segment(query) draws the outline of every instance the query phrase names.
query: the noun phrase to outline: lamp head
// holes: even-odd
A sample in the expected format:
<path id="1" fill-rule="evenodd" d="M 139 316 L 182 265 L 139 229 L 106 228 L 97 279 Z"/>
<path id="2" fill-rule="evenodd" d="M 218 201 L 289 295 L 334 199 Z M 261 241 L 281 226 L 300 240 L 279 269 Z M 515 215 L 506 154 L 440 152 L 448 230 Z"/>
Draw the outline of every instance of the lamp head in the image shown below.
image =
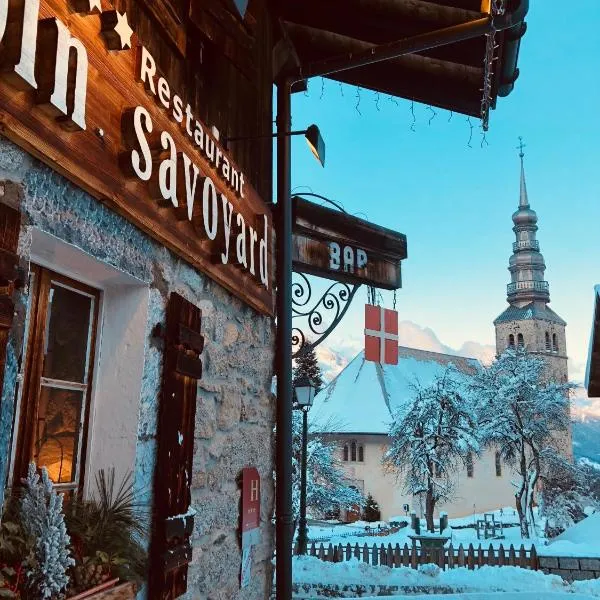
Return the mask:
<path id="1" fill-rule="evenodd" d="M 314 124 L 311 124 L 305 132 L 305 137 L 311 151 L 315 157 L 321 164 L 324 168 L 325 162 L 325 143 L 321 135 L 318 127 Z"/>
<path id="2" fill-rule="evenodd" d="M 316 389 L 312 381 L 307 376 L 302 376 L 295 382 L 294 389 L 298 408 L 310 408 L 313 404 Z"/>

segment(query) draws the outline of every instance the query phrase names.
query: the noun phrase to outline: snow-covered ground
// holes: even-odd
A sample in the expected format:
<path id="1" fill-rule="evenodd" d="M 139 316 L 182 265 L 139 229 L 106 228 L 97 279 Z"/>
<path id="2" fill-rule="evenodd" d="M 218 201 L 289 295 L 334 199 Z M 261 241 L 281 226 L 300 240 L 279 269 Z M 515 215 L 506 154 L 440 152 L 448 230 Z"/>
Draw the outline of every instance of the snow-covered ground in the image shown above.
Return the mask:
<path id="1" fill-rule="evenodd" d="M 478 594 L 470 600 L 481 600 L 494 597 L 493 593 L 504 593 L 499 595 L 502 600 L 514 597 L 532 600 L 540 600 L 551 598 L 553 594 L 573 600 L 577 598 L 600 598 L 600 580 L 596 580 L 567 583 L 560 577 L 555 575 L 545 575 L 541 572 L 512 567 L 484 567 L 474 570 L 460 568 L 444 571 L 433 565 L 424 565 L 417 570 L 409 568 L 390 568 L 382 566 L 371 566 L 356 559 L 340 563 L 328 563 L 313 557 L 294 557 L 293 571 L 295 582 L 303 584 L 345 586 L 385 586 L 389 588 L 398 588 L 399 599 L 404 589 L 413 593 L 426 592 L 429 587 L 433 592 L 442 591 L 454 592 L 460 597 L 470 598 L 467 594 Z M 453 596 L 439 596 L 448 600 Z M 436 596 L 427 595 L 430 600 Z"/>
<path id="2" fill-rule="evenodd" d="M 478 539 L 475 525 L 478 518 L 483 520 L 483 514 L 476 514 L 461 518 L 449 519 L 450 530 L 449 534 L 451 543 L 456 547 L 462 544 L 466 547 L 470 544 L 476 546 L 480 544 L 487 548 L 491 543 L 495 549 L 502 545 L 507 549 L 511 544 L 518 548 L 522 544 L 527 548 L 534 544 L 537 548 L 546 545 L 546 539 L 540 536 L 529 539 L 522 539 L 518 525 L 518 516 L 514 508 L 505 508 L 494 511 L 495 520 L 503 524 L 502 538 L 496 539 Z M 365 536 L 365 527 L 369 526 L 372 532 L 376 532 L 379 526 L 388 528 L 389 523 L 383 522 L 368 523 L 361 521 L 350 524 L 341 524 L 333 522 L 329 524 L 321 523 L 309 526 L 309 540 L 325 544 L 366 544 L 370 546 L 374 544 L 411 545 L 410 535 L 414 535 L 414 531 L 409 527 L 405 527 L 394 533 L 386 535 L 373 535 Z M 406 521 L 407 517 L 399 517 L 390 521 Z M 425 522 L 421 521 L 421 532 L 425 532 Z"/>

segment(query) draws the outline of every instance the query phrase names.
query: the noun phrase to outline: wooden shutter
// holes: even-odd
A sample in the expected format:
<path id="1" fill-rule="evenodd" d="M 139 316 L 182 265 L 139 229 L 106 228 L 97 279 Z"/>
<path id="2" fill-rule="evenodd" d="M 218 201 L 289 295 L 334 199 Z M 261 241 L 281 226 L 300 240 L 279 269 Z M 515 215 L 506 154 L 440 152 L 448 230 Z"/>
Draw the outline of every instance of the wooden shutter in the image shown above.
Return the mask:
<path id="1" fill-rule="evenodd" d="M 17 250 L 21 219 L 20 211 L 0 202 L 0 396 L 2 392 L 6 358 L 6 351 L 10 329 L 13 323 L 14 305 L 12 298 L 13 291 L 18 285 L 19 275 Z"/>
<path id="2" fill-rule="evenodd" d="M 202 364 L 199 356 L 203 349 L 204 339 L 201 335 L 201 310 L 176 293 L 171 293 L 167 309 L 166 326 L 164 330 L 164 360 L 162 388 L 159 410 L 157 460 L 154 489 L 155 499 L 155 517 L 151 553 L 150 599 L 170 599 L 179 597 L 186 592 L 188 564 L 191 559 L 191 548 L 190 539 L 194 522 L 193 516 L 188 514 L 191 500 L 190 486 L 192 474 L 197 381 L 202 375 Z"/>

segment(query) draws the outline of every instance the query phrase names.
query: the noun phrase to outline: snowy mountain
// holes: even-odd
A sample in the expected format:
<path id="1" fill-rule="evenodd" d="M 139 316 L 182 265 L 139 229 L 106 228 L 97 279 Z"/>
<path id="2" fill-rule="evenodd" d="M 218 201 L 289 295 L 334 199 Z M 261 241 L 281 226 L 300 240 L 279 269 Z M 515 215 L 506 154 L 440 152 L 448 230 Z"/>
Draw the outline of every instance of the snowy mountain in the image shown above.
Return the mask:
<path id="1" fill-rule="evenodd" d="M 468 341 L 463 344 L 460 349 L 456 350 L 442 343 L 433 330 L 427 327 L 423 327 L 409 320 L 399 322 L 399 346 L 477 359 L 485 364 L 489 364 L 495 356 L 495 347 L 491 345 L 486 345 L 473 341 Z M 344 344 L 336 343 L 330 345 L 326 343 L 316 348 L 316 352 L 325 381 L 331 381 L 365 345 L 362 337 L 357 337 L 350 340 L 344 340 Z"/>
<path id="2" fill-rule="evenodd" d="M 585 419 L 583 420 L 578 420 L 573 423 L 573 444 L 575 457 L 579 459 L 586 459 L 600 465 L 600 419 Z"/>

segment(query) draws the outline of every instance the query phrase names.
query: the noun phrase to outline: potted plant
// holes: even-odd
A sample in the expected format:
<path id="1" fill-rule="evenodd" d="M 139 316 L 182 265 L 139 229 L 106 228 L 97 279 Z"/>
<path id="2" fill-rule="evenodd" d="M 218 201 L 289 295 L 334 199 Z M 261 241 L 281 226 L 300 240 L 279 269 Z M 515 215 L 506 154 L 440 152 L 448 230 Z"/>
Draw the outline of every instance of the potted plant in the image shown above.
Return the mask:
<path id="1" fill-rule="evenodd" d="M 103 596 L 122 599 L 135 598 L 136 585 L 142 581 L 146 572 L 146 553 L 142 545 L 144 533 L 145 511 L 135 501 L 131 474 L 125 477 L 116 490 L 114 468 L 107 473 L 101 469 L 96 476 L 96 493 L 89 499 L 77 497 L 70 502 L 64 513 L 75 563 L 70 572 L 70 584 L 67 595 L 73 600 L 88 599 L 100 600 Z M 117 593 L 115 587 L 120 582 Z"/>

